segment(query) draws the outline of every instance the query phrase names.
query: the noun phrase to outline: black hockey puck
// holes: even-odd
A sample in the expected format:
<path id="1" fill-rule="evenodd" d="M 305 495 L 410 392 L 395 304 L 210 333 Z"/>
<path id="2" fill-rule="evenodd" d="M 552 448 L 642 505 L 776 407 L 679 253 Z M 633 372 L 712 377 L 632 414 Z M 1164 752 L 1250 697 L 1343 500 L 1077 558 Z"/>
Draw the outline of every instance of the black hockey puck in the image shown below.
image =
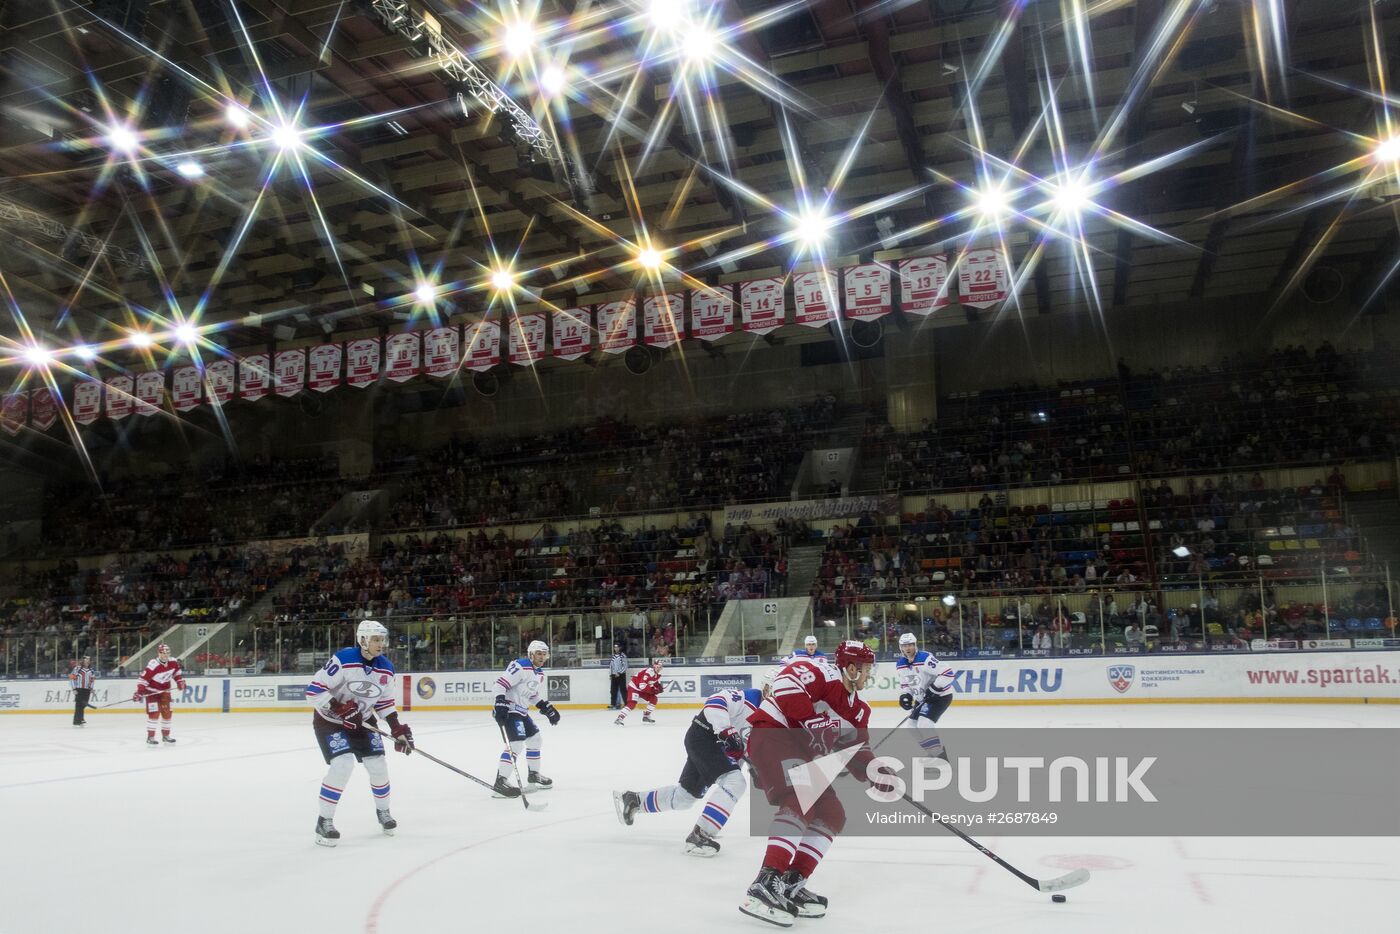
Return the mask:
<path id="1" fill-rule="evenodd" d="M 1063 903 L 1067 901 L 1066 895 L 1057 893 L 1052 895 L 1052 901 L 1056 903 Z"/>

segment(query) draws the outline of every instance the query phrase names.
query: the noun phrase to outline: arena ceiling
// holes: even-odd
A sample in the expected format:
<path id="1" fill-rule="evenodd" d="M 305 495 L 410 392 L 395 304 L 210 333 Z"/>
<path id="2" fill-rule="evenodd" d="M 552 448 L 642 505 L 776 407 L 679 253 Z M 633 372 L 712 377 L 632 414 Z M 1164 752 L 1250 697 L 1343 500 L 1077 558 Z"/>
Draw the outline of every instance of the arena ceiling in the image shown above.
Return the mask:
<path id="1" fill-rule="evenodd" d="M 1400 122 L 1395 121 L 1400 2 L 1285 0 L 932 0 L 928 2 L 635 0 L 460 3 L 438 0 L 0 0 L 0 265 L 10 309 L 0 326 L 1 351 L 20 364 L 28 345 L 118 347 L 132 327 L 165 333 L 183 322 L 232 347 L 272 338 L 397 325 L 425 313 L 421 285 L 435 286 L 434 314 L 483 309 L 491 302 L 567 307 L 658 274 L 727 283 L 816 261 L 895 256 L 994 242 L 1006 248 L 1017 292 L 997 314 L 1061 313 L 1245 296 L 1259 315 L 1298 290 L 1373 302 L 1400 258 Z M 512 270 L 506 295 L 492 289 L 501 268 Z"/>

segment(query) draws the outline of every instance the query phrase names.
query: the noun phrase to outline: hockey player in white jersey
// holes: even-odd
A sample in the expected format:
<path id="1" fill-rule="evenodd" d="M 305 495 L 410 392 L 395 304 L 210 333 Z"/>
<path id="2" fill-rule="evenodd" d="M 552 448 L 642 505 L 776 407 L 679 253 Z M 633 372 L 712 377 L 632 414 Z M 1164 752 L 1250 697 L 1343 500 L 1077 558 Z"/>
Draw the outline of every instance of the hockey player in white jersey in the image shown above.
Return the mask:
<path id="1" fill-rule="evenodd" d="M 748 717 L 762 703 L 764 692 L 756 689 L 722 691 L 708 697 L 689 727 L 684 739 L 687 758 L 678 783 L 644 792 L 620 791 L 613 794 L 619 821 L 630 826 L 638 812 L 655 813 L 672 810 L 687 810 L 704 797 L 701 814 L 685 841 L 686 852 L 701 857 L 715 856 L 721 847 L 717 839 L 747 787 L 740 768 L 749 729 Z"/>
<path id="2" fill-rule="evenodd" d="M 357 627 L 357 645 L 338 651 L 308 683 L 305 693 L 314 708 L 313 728 L 328 769 L 321 785 L 319 810 L 315 843 L 334 848 L 341 838 L 332 821 L 356 759 L 362 762 L 369 776 L 378 820 L 385 835 L 392 835 L 398 825 L 390 813 L 390 786 L 382 736 L 367 728 L 381 718 L 390 728 L 396 751 L 411 755 L 413 744 L 412 730 L 398 718 L 393 697 L 395 682 L 393 665 L 384 654 L 388 641 L 388 630 L 376 620 L 364 620 Z"/>
<path id="3" fill-rule="evenodd" d="M 932 653 L 918 649 L 916 635 L 906 632 L 899 637 L 900 656 L 896 660 L 895 668 L 900 686 L 899 705 L 911 713 L 901 725 L 923 729 L 920 745 L 930 756 L 947 758 L 934 725 L 952 701 L 954 674 L 952 668 L 939 661 Z"/>
<path id="4" fill-rule="evenodd" d="M 509 739 L 500 756 L 494 790 L 497 797 L 518 797 L 522 790 L 508 780 L 523 754 L 528 770 L 527 782 L 535 787 L 529 790 L 549 790 L 554 782 L 540 772 L 542 737 L 529 712 L 531 706 L 535 706 L 551 725 L 558 725 L 560 713 L 544 696 L 545 680 L 543 667 L 549 656 L 549 646 L 536 639 L 529 644 L 526 657 L 512 661 L 495 683 L 499 692 L 496 696 L 492 715 Z"/>

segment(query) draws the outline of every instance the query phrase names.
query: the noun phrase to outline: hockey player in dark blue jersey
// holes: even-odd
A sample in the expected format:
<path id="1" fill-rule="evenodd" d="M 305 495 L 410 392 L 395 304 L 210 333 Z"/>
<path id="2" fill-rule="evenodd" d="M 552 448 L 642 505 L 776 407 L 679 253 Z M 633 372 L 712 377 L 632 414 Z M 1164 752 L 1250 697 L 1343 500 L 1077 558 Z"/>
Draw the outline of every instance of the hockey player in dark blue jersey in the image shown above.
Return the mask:
<path id="1" fill-rule="evenodd" d="M 686 853 L 709 858 L 721 849 L 717 838 L 747 786 L 739 767 L 748 731 L 748 718 L 763 700 L 763 692 L 757 689 L 720 691 L 707 698 L 685 734 L 686 761 L 677 784 L 642 792 L 614 791 L 614 801 L 619 820 L 626 825 L 632 825 L 636 814 L 688 809 L 704 798 L 701 814 L 685 841 Z"/>

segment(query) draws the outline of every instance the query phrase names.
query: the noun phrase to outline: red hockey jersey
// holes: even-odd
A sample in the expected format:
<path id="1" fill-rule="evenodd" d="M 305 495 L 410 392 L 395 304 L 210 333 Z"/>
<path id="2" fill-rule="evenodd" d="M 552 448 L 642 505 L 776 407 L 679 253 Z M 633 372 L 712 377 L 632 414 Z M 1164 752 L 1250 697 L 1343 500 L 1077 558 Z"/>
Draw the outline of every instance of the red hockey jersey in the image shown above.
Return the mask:
<path id="1" fill-rule="evenodd" d="M 655 696 L 662 692 L 661 677 L 653 667 L 649 666 L 639 671 L 630 681 L 628 685 L 629 689 L 640 695 Z"/>
<path id="2" fill-rule="evenodd" d="M 143 697 L 168 693 L 173 687 L 183 690 L 185 686 L 179 661 L 173 658 L 165 663 L 156 658 L 150 660 L 139 677 L 136 692 Z"/>
<path id="3" fill-rule="evenodd" d="M 782 667 L 771 683 L 772 693 L 748 719 L 753 729 L 778 728 L 819 729 L 834 720 L 841 728 L 841 748 L 856 744 L 866 745 L 872 709 L 855 691 L 847 691 L 836 668 L 819 658 L 794 658 Z M 868 749 L 862 749 L 851 761 L 850 770 L 863 769 L 873 756 Z"/>

